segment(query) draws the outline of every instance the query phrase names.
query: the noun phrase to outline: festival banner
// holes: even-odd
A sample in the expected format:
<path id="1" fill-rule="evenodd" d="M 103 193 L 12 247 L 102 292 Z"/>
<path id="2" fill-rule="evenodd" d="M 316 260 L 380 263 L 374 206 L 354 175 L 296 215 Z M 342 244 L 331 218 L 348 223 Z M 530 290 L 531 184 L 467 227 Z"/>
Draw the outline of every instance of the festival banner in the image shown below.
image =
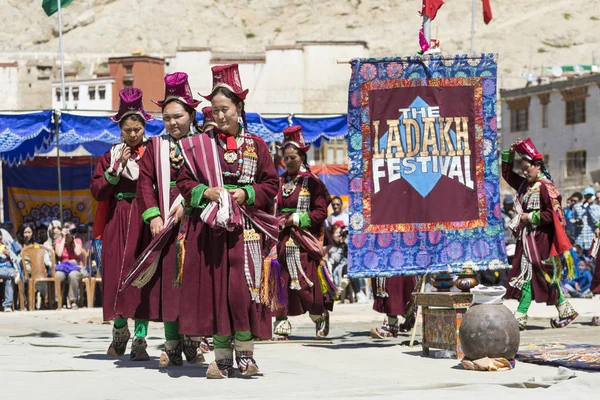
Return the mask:
<path id="1" fill-rule="evenodd" d="M 496 122 L 496 86 L 497 56 L 493 54 L 413 57 L 376 59 L 356 59 L 352 61 L 352 76 L 349 89 L 348 138 L 350 201 L 349 274 L 354 277 L 393 276 L 441 272 L 458 272 L 466 268 L 479 270 L 507 268 L 500 204 Z"/>
<path id="2" fill-rule="evenodd" d="M 3 166 L 4 218 L 13 222 L 16 227 L 25 222 L 33 222 L 37 225 L 48 224 L 53 220 L 60 220 L 60 213 L 58 183 L 58 175 L 56 158 L 37 157 L 33 160 L 28 161 L 19 166 Z M 64 221 L 71 221 L 76 224 L 93 222 L 97 203 L 92 197 L 89 189 L 90 183 L 96 164 L 96 158 L 88 157 L 61 157 L 61 174 Z"/>

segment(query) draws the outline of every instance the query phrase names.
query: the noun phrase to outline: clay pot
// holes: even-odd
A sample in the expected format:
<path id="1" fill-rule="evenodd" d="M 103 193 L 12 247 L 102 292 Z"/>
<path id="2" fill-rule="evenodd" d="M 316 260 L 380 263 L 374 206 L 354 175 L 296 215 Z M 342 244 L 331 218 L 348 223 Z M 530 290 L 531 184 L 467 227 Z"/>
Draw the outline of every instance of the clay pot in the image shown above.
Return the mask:
<path id="1" fill-rule="evenodd" d="M 465 359 L 474 360 L 485 357 L 513 359 L 518 351 L 520 340 L 520 333 L 518 323 L 510 310 L 502 304 L 473 304 L 464 315 L 459 330 L 459 335 Z"/>

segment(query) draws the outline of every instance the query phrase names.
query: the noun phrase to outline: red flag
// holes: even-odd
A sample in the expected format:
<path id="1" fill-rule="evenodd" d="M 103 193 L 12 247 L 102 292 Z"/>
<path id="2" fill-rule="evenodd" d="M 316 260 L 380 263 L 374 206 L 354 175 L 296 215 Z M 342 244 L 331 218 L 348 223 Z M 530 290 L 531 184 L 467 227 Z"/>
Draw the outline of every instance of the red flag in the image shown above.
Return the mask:
<path id="1" fill-rule="evenodd" d="M 421 15 L 426 15 L 430 20 L 434 20 L 436 16 L 438 9 L 444 4 L 444 0 L 423 0 L 423 6 L 421 11 Z"/>
<path id="2" fill-rule="evenodd" d="M 483 15 L 485 24 L 489 24 L 489 23 L 492 19 L 492 11 L 490 3 L 490 0 L 482 0 L 483 6 Z"/>

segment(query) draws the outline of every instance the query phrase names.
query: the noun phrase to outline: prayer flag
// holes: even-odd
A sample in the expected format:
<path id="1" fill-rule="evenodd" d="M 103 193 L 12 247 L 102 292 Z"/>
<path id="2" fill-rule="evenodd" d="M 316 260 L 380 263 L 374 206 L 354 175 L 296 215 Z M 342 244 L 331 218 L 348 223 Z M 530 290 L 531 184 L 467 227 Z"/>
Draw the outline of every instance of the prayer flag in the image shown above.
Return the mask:
<path id="1" fill-rule="evenodd" d="M 492 11 L 491 7 L 490 0 L 482 0 L 483 4 L 483 15 L 485 24 L 488 24 L 492 19 Z"/>
<path id="2" fill-rule="evenodd" d="M 47 15 L 48 16 L 50 16 L 57 12 L 59 7 L 58 6 L 58 0 L 43 0 L 42 5 L 42 7 Z M 61 0 L 61 8 L 63 8 L 72 2 L 74 0 Z"/>
<path id="3" fill-rule="evenodd" d="M 423 4 L 422 8 L 421 15 L 426 15 L 430 20 L 434 20 L 436 16 L 438 9 L 444 4 L 444 0 L 423 0 Z"/>

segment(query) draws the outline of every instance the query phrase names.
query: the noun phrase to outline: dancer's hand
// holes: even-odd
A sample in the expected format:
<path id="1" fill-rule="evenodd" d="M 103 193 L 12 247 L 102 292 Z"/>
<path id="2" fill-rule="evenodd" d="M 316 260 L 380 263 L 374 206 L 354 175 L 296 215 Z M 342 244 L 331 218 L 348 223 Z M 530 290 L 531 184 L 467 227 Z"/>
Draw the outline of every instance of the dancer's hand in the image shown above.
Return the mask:
<path id="1" fill-rule="evenodd" d="M 285 227 L 289 227 L 293 225 L 293 215 L 294 214 L 290 215 L 286 218 Z"/>
<path id="2" fill-rule="evenodd" d="M 163 223 L 164 225 L 163 219 L 160 216 L 153 218 L 150 223 L 150 225 L 151 233 L 153 237 L 157 235 L 163 228 Z"/>
<path id="3" fill-rule="evenodd" d="M 594 232 L 594 234 L 596 238 L 600 237 L 600 228 L 596 228 Z"/>
<path id="4" fill-rule="evenodd" d="M 171 211 L 169 215 L 175 215 L 174 222 L 175 224 L 179 223 L 182 219 L 183 217 L 184 209 L 182 205 L 181 204 Z"/>
<path id="5" fill-rule="evenodd" d="M 522 213 L 520 218 L 520 222 L 523 224 L 528 224 L 530 222 L 529 219 L 529 214 L 527 213 Z"/>
<path id="6" fill-rule="evenodd" d="M 221 187 L 213 187 L 205 190 L 203 194 L 203 198 L 205 198 L 209 200 L 210 201 L 218 201 L 220 196 L 221 191 L 225 189 Z"/>
<path id="7" fill-rule="evenodd" d="M 132 151 L 130 147 L 126 145 L 121 156 L 121 163 L 124 168 L 127 163 L 127 162 L 130 158 L 132 154 Z"/>
<path id="8" fill-rule="evenodd" d="M 516 147 L 522 142 L 521 138 L 517 138 L 517 140 L 511 144 L 510 149 L 511 152 L 515 152 L 516 151 Z"/>
<path id="9" fill-rule="evenodd" d="M 236 202 L 240 205 L 244 204 L 244 203 L 246 200 L 246 195 L 244 190 L 240 189 L 234 189 L 229 191 L 232 195 Z"/>

